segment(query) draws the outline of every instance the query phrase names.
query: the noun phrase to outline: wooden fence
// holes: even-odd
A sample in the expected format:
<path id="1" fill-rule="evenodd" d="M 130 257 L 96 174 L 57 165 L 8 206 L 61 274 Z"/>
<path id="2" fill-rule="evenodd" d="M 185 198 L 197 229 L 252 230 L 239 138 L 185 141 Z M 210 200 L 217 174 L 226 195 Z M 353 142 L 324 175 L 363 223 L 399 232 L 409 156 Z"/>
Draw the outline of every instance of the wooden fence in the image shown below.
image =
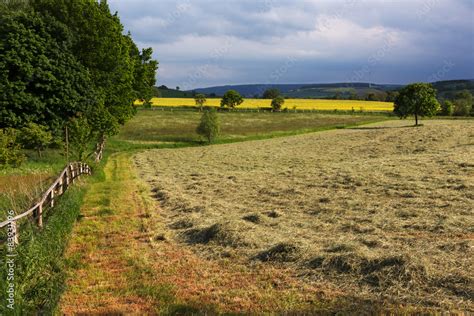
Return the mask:
<path id="1" fill-rule="evenodd" d="M 0 229 L 8 226 L 9 234 L 13 235 L 15 244 L 18 244 L 19 228 L 16 221 L 28 217 L 33 217 L 38 227 L 43 228 L 43 215 L 46 208 L 53 208 L 55 203 L 56 198 L 64 194 L 68 187 L 76 181 L 74 180 L 83 174 L 91 175 L 91 169 L 87 164 L 79 162 L 74 162 L 68 164 L 64 169 L 59 176 L 49 188 L 42 196 L 38 203 L 25 212 L 15 216 L 5 221 L 0 223 Z"/>

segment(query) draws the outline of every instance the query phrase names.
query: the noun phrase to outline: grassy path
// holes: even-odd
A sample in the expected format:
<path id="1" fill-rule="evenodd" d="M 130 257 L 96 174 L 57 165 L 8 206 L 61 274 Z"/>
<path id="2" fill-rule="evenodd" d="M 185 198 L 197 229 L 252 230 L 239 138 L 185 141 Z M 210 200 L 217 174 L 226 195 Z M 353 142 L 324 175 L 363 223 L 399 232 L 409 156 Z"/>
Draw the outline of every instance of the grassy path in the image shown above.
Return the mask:
<path id="1" fill-rule="evenodd" d="M 338 295 L 323 284 L 317 287 L 303 284 L 288 271 L 264 265 L 260 265 L 250 268 L 243 263 L 235 262 L 228 259 L 208 260 L 197 256 L 184 246 L 176 244 L 168 239 L 160 217 L 158 205 L 150 196 L 149 190 L 137 177 L 129 154 L 118 154 L 110 157 L 105 168 L 105 178 L 92 183 L 86 195 L 82 211 L 82 219 L 76 224 L 67 253 L 70 271 L 66 290 L 60 303 L 60 313 L 68 315 L 81 313 L 132 314 L 183 314 L 204 311 L 212 314 L 224 312 L 246 312 L 251 313 L 320 310 L 327 310 L 328 306 L 321 303 L 331 301 Z"/>
<path id="2" fill-rule="evenodd" d="M 141 312 L 150 312 L 150 307 L 143 299 L 132 293 L 127 293 L 127 274 L 132 267 L 127 259 L 131 249 L 139 249 L 143 247 L 142 239 L 146 237 L 139 229 L 142 217 L 141 211 L 144 207 L 143 202 L 138 197 L 136 190 L 135 179 L 128 163 L 129 159 L 128 155 L 118 155 L 110 157 L 104 170 L 105 178 L 92 183 L 85 197 L 81 212 L 82 216 L 81 220 L 76 224 L 67 254 L 71 273 L 67 284 L 68 288 L 61 301 L 61 311 L 66 314 L 86 313 Z"/>

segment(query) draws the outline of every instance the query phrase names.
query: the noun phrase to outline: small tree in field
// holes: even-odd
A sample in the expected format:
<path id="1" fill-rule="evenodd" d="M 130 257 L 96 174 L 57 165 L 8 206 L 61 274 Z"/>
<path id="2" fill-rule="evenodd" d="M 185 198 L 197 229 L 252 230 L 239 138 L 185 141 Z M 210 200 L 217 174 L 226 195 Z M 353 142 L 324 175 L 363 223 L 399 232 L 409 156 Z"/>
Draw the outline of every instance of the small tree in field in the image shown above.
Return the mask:
<path id="1" fill-rule="evenodd" d="M 279 97 L 274 98 L 271 103 L 272 109 L 275 111 L 281 111 L 281 109 L 282 107 L 285 102 L 285 99 L 281 96 L 277 96 Z"/>
<path id="2" fill-rule="evenodd" d="M 20 142 L 27 148 L 36 149 L 39 157 L 42 157 L 42 152 L 47 146 L 51 144 L 53 137 L 51 133 L 47 127 L 33 123 L 29 123 L 28 125 L 21 129 Z"/>
<path id="3" fill-rule="evenodd" d="M 221 101 L 221 107 L 225 107 L 226 106 L 232 109 L 239 105 L 243 103 L 243 98 L 237 91 L 233 90 L 228 90 L 224 95 Z"/>
<path id="4" fill-rule="evenodd" d="M 401 118 L 406 118 L 411 115 L 415 115 L 415 126 L 418 126 L 419 117 L 424 117 L 426 116 L 430 117 L 436 114 L 440 109 L 440 105 L 436 98 L 436 91 L 430 84 L 424 83 L 414 83 L 403 88 L 400 92 L 395 101 L 394 113 Z"/>
<path id="5" fill-rule="evenodd" d="M 0 129 L 0 169 L 7 166 L 16 167 L 20 166 L 23 161 L 25 160 L 25 156 L 21 152 L 21 146 L 16 142 L 17 136 L 17 131 L 9 128 L 10 129 Z"/>
<path id="6" fill-rule="evenodd" d="M 220 123 L 215 108 L 210 110 L 206 110 L 202 115 L 200 123 L 196 130 L 198 134 L 206 139 L 208 143 L 212 143 L 218 136 L 220 131 Z"/>
<path id="7" fill-rule="evenodd" d="M 194 96 L 196 106 L 198 106 L 201 112 L 204 105 L 207 101 L 206 96 L 203 94 L 196 94 L 195 97 Z"/>

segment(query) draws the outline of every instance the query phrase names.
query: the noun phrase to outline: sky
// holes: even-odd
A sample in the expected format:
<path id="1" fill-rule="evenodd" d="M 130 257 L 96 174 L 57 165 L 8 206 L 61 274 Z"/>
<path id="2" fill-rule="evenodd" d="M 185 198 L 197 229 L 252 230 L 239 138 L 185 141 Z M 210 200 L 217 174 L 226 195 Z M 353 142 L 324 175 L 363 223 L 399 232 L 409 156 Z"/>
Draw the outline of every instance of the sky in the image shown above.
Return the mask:
<path id="1" fill-rule="evenodd" d="M 183 90 L 219 85 L 265 83 L 277 84 L 290 83 L 368 82 L 402 84 L 421 81 L 426 82 L 456 79 L 474 79 L 474 0 L 242 0 L 108 0 L 112 12 L 117 11 L 126 32 L 130 31 L 134 40 L 140 48 L 153 47 L 154 58 L 158 60 L 157 85 L 178 86 Z"/>

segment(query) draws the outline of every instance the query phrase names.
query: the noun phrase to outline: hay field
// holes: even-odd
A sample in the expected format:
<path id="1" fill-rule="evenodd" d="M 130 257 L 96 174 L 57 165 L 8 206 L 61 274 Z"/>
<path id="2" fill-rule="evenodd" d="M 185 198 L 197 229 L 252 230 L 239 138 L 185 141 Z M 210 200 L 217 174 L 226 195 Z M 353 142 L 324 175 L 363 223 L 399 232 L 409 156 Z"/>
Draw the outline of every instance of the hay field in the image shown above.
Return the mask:
<path id="1" fill-rule="evenodd" d="M 323 132 L 269 140 L 173 150 L 154 150 L 136 154 L 135 161 L 143 178 L 149 182 L 154 196 L 161 202 L 163 215 L 171 237 L 205 257 L 214 259 L 227 258 L 246 261 L 250 266 L 266 264 L 289 267 L 291 272 L 309 283 L 324 281 L 339 289 L 341 296 L 387 306 L 406 306 L 474 311 L 473 297 L 474 179 L 474 125 L 472 121 L 425 121 L 425 127 L 413 128 L 405 121 L 391 121 L 359 128 Z"/>
<path id="2" fill-rule="evenodd" d="M 282 107 L 290 110 L 294 109 L 303 110 L 317 110 L 366 111 L 384 111 L 389 112 L 393 111 L 393 103 L 389 102 L 362 101 L 350 100 L 335 100 L 313 99 L 287 99 Z M 193 98 L 153 98 L 151 102 L 153 106 L 168 106 L 172 107 L 183 106 L 195 107 L 195 102 Z M 271 108 L 271 100 L 261 99 L 244 99 L 244 102 L 237 108 L 246 108 L 250 109 L 255 108 Z M 209 98 L 207 101 L 206 106 L 220 107 L 221 99 L 213 99 Z M 141 103 L 137 101 L 135 104 L 140 105 Z"/>

